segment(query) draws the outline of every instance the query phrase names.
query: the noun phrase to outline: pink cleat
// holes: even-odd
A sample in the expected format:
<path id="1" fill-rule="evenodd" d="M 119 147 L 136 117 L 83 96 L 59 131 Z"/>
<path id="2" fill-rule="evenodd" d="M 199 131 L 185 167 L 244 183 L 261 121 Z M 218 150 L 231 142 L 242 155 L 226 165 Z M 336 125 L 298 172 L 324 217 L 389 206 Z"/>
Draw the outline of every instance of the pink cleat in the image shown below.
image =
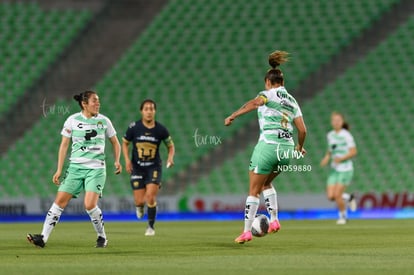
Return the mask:
<path id="1" fill-rule="evenodd" d="M 252 235 L 251 231 L 248 231 L 243 233 L 233 241 L 235 241 L 235 242 L 240 244 L 244 244 L 244 243 L 252 240 Z"/>
<path id="2" fill-rule="evenodd" d="M 274 220 L 276 221 L 270 222 L 269 226 L 268 233 L 275 233 L 281 228 L 280 224 L 278 220 Z"/>

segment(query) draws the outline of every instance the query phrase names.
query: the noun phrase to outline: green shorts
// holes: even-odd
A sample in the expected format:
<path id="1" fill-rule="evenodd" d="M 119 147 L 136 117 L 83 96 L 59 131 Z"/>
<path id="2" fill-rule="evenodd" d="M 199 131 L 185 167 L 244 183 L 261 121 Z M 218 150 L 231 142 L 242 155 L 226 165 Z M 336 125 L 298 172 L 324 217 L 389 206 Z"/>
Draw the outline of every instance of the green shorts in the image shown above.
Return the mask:
<path id="1" fill-rule="evenodd" d="M 72 194 L 74 198 L 78 197 L 80 193 L 84 190 L 86 192 L 94 192 L 102 196 L 102 192 L 104 188 L 105 184 L 106 176 L 106 169 L 96 169 L 80 168 L 74 167 L 70 165 L 66 172 L 65 178 L 59 187 L 58 191 L 66 192 Z"/>
<path id="2" fill-rule="evenodd" d="M 330 173 L 327 180 L 327 185 L 332 185 L 339 184 L 346 185 L 346 186 L 350 184 L 353 177 L 354 172 L 353 170 L 341 172 L 331 169 Z"/>
<path id="3" fill-rule="evenodd" d="M 288 165 L 292 154 L 294 151 L 294 145 L 269 144 L 262 141 L 260 141 L 255 147 L 250 161 L 249 170 L 253 171 L 257 174 L 270 174 L 274 172 L 279 172 L 278 166 L 282 167 Z"/>

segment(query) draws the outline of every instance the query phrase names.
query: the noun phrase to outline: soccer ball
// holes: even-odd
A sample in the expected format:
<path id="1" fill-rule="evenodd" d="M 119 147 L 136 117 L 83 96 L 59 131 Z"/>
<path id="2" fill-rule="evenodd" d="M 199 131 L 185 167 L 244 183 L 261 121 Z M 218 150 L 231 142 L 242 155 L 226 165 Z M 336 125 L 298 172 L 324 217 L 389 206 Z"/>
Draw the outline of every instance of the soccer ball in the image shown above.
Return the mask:
<path id="1" fill-rule="evenodd" d="M 251 231 L 253 236 L 258 237 L 262 237 L 266 235 L 268 231 L 269 227 L 269 220 L 267 216 L 262 214 L 258 214 L 255 218 L 252 225 L 252 229 Z"/>

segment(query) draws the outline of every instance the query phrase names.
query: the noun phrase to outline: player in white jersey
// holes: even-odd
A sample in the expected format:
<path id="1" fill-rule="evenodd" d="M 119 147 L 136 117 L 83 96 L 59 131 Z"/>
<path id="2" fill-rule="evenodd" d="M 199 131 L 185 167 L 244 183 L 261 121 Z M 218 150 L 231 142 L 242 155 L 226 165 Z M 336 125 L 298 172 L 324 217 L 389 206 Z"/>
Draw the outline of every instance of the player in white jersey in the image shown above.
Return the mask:
<path id="1" fill-rule="evenodd" d="M 354 171 L 352 158 L 356 156 L 357 151 L 354 139 L 352 135 L 349 131 L 349 125 L 345 122 L 344 117 L 341 113 L 334 112 L 331 116 L 331 124 L 333 129 L 327 135 L 328 150 L 321 162 L 321 167 L 326 166 L 331 159 L 331 168 L 327 183 L 326 193 L 328 200 L 335 201 L 339 210 L 339 218 L 336 223 L 340 225 L 346 224 L 347 220 L 346 202 L 349 202 L 350 209 L 355 212 L 356 208 L 356 203 L 354 195 L 352 194 L 345 193 L 345 189 L 351 182 Z"/>
<path id="2" fill-rule="evenodd" d="M 260 203 L 259 197 L 262 192 L 267 210 L 270 216 L 270 221 L 268 233 L 272 233 L 277 232 L 280 228 L 278 216 L 277 193 L 272 184 L 273 179 L 281 172 L 280 168 L 289 164 L 289 160 L 294 156 L 303 155 L 306 153 L 303 147 L 306 135 L 306 127 L 303 120 L 300 108 L 294 97 L 287 92 L 284 86 L 284 80 L 282 72 L 277 67 L 287 60 L 287 53 L 282 51 L 276 51 L 269 56 L 269 63 L 272 68 L 265 74 L 265 91 L 260 92 L 257 97 L 249 101 L 231 115 L 225 119 L 225 125 L 228 126 L 239 116 L 257 109 L 260 129 L 260 137 L 252 155 L 249 167 L 249 194 L 246 200 L 245 208 L 244 229 L 243 233 L 235 239 L 235 242 L 242 244 L 252 239 L 251 227 Z M 293 123 L 298 131 L 298 143 L 295 149 L 293 138 Z"/>
<path id="3" fill-rule="evenodd" d="M 104 227 L 102 212 L 97 203 L 102 194 L 106 178 L 105 155 L 105 138 L 109 139 L 113 147 L 115 159 L 115 173 L 119 174 L 122 169 L 120 162 L 120 145 L 114 128 L 111 122 L 106 116 L 99 114 L 100 104 L 98 95 L 93 91 L 87 91 L 73 97 L 81 106 L 81 112 L 72 115 L 67 119 L 61 132 L 62 140 L 59 149 L 57 169 L 53 177 L 53 181 L 59 188 L 54 202 L 48 212 L 46 216 L 41 234 L 28 234 L 27 239 L 36 246 L 40 247 L 44 247 L 55 226 L 58 222 L 64 209 L 72 198 L 76 198 L 82 191 L 85 191 L 84 204 L 86 211 L 89 215 L 94 228 L 98 236 L 96 247 L 106 247 L 107 243 L 107 239 Z M 72 147 L 70 161 L 64 180 L 60 183 L 60 178 L 69 145 L 72 139 Z"/>

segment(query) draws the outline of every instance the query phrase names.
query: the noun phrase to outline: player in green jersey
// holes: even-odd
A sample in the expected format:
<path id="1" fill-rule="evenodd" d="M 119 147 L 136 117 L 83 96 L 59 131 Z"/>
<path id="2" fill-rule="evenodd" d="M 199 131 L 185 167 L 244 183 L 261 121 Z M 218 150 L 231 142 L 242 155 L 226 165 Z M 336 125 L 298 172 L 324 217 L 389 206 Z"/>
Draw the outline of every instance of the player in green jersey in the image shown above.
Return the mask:
<path id="1" fill-rule="evenodd" d="M 102 212 L 97 204 L 105 185 L 106 174 L 105 161 L 105 139 L 108 138 L 112 144 L 115 158 L 115 173 L 119 174 L 122 169 L 120 162 L 120 144 L 116 135 L 116 132 L 110 120 L 105 116 L 99 113 L 100 105 L 99 98 L 96 92 L 92 91 L 87 91 L 73 97 L 81 106 L 81 112 L 72 115 L 67 119 L 61 132 L 62 138 L 59 149 L 58 158 L 57 169 L 53 177 L 53 181 L 59 188 L 54 202 L 50 208 L 46 216 L 41 234 L 28 234 L 27 239 L 36 246 L 40 247 L 44 247 L 55 226 L 58 222 L 64 209 L 72 198 L 76 198 L 82 191 L 85 191 L 84 204 L 86 211 L 89 215 L 94 228 L 98 236 L 96 247 L 106 247 L 107 243 L 107 239 L 104 227 Z M 72 141 L 70 163 L 64 179 L 60 183 L 60 178 L 70 141 Z"/>
<path id="2" fill-rule="evenodd" d="M 340 225 L 346 224 L 347 220 L 346 202 L 349 202 L 350 209 L 355 212 L 356 208 L 356 203 L 354 195 L 352 194 L 345 193 L 345 189 L 351 182 L 354 171 L 352 158 L 356 156 L 357 151 L 354 139 L 352 135 L 349 131 L 349 125 L 345 122 L 344 117 L 341 113 L 333 112 L 331 116 L 331 124 L 333 129 L 327 135 L 328 150 L 321 162 L 321 167 L 326 166 L 331 159 L 331 170 L 327 182 L 326 194 L 328 199 L 332 201 L 335 201 L 339 210 L 339 218 L 336 223 Z"/>
<path id="3" fill-rule="evenodd" d="M 273 179 L 280 173 L 280 167 L 289 164 L 289 160 L 292 156 L 303 155 L 306 153 L 303 147 L 306 135 L 306 127 L 304 123 L 299 105 L 293 96 L 288 93 L 284 86 L 284 80 L 282 72 L 276 68 L 287 60 L 287 53 L 283 51 L 276 51 L 269 56 L 269 63 L 272 68 L 265 74 L 265 90 L 259 93 L 257 97 L 249 101 L 231 115 L 225 119 L 225 125 L 228 126 L 239 116 L 257 109 L 260 129 L 260 136 L 251 158 L 249 169 L 249 181 L 250 183 L 249 194 L 246 200 L 244 226 L 244 232 L 234 241 L 241 244 L 252 239 L 251 228 L 260 202 L 259 197 L 262 192 L 264 197 L 267 210 L 270 215 L 269 233 L 277 232 L 280 228 L 278 217 L 277 194 L 275 189 L 272 184 Z M 298 131 L 298 143 L 295 149 L 293 137 L 293 123 Z"/>

